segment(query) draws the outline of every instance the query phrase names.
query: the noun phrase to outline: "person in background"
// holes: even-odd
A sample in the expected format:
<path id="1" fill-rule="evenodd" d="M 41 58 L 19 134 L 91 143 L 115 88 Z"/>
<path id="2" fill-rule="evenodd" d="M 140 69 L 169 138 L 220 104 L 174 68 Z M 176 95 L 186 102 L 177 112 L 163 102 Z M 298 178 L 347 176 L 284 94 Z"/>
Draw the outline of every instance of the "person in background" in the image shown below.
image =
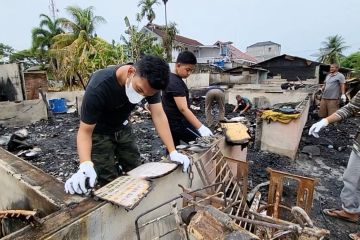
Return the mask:
<path id="1" fill-rule="evenodd" d="M 320 102 L 319 117 L 324 118 L 329 116 L 335 112 L 339 109 L 339 99 L 346 103 L 345 86 L 345 78 L 342 73 L 338 72 L 339 68 L 338 64 L 330 64 L 330 73 L 327 75 L 322 88 L 322 98 Z"/>
<path id="2" fill-rule="evenodd" d="M 77 136 L 77 147 L 80 163 L 79 170 L 68 179 L 65 184 L 65 192 L 72 194 L 86 194 L 93 188 L 97 179 L 101 186 L 140 165 L 138 148 L 135 137 L 128 119 L 135 106 L 145 98 L 149 104 L 152 119 L 158 134 L 167 148 L 172 161 L 183 164 L 183 171 L 187 171 L 190 162 L 188 156 L 178 153 L 175 149 L 167 118 L 161 103 L 160 90 L 165 89 L 169 81 L 169 66 L 164 60 L 153 56 L 145 56 L 133 65 L 129 64 L 114 66 L 99 70 L 93 73 L 87 86 L 81 108 L 80 124 Z"/>
<path id="3" fill-rule="evenodd" d="M 218 103 L 219 115 L 219 121 L 224 120 L 225 116 L 225 95 L 224 90 L 218 87 L 211 86 L 213 87 L 209 87 L 209 89 L 207 93 L 206 92 L 205 103 L 205 108 L 206 122 L 208 126 L 213 126 L 214 124 L 214 117 L 211 112 L 214 103 Z"/>
<path id="4" fill-rule="evenodd" d="M 235 112 L 240 111 L 239 114 L 241 115 L 245 113 L 249 110 L 251 109 L 252 105 L 251 101 L 248 98 L 242 97 L 239 95 L 236 96 L 237 104 L 232 112 Z"/>
<path id="5" fill-rule="evenodd" d="M 352 222 L 358 222 L 360 215 L 360 125 L 354 141 L 353 148 L 349 159 L 348 164 L 343 176 L 343 180 L 344 186 L 341 192 L 340 197 L 342 205 L 342 208 L 338 209 L 324 209 L 323 211 L 326 215 L 337 218 Z M 360 90 L 348 104 L 341 108 L 331 115 L 312 125 L 309 131 L 309 135 L 312 135 L 318 138 L 320 130 L 332 123 L 339 122 L 355 115 L 360 111 Z M 360 240 L 360 233 L 351 233 L 349 238 Z"/>
<path id="6" fill-rule="evenodd" d="M 187 143 L 196 140 L 197 137 L 211 136 L 212 134 L 211 130 L 201 123 L 190 109 L 189 94 L 189 90 L 183 79 L 187 79 L 194 70 L 197 61 L 195 56 L 192 52 L 184 51 L 178 55 L 175 66 L 175 73 L 170 73 L 169 83 L 166 89 L 162 93 L 162 101 L 165 112 L 169 120 L 170 128 L 175 146 L 179 145 L 181 140 Z"/>

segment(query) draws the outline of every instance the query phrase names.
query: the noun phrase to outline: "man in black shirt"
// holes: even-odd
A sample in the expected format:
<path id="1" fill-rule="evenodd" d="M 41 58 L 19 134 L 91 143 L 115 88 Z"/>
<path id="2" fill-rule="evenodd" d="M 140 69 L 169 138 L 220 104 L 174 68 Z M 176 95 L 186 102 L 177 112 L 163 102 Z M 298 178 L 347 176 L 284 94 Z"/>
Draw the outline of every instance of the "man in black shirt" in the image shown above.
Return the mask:
<path id="1" fill-rule="evenodd" d="M 189 159 L 175 150 L 167 118 L 162 108 L 160 91 L 168 85 L 169 67 L 167 63 L 159 58 L 150 56 L 146 56 L 133 65 L 125 65 L 110 67 L 94 72 L 91 77 L 84 96 L 81 111 L 81 119 L 77 137 L 77 145 L 80 163 L 79 169 L 65 184 L 65 191 L 72 194 L 76 193 L 80 194 L 89 192 L 89 187 L 93 188 L 97 177 L 101 185 L 113 180 L 123 172 L 127 172 L 139 165 L 139 153 L 130 124 L 127 120 L 131 112 L 140 101 L 145 98 L 148 102 L 155 128 L 170 154 L 170 159 L 183 165 L 183 169 L 187 170 L 189 163 Z M 89 179 L 89 186 L 84 183 Z"/>
<path id="2" fill-rule="evenodd" d="M 175 74 L 170 72 L 170 77 L 169 84 L 162 95 L 162 101 L 165 112 L 169 120 L 170 127 L 173 138 L 174 144 L 176 146 L 180 144 L 180 140 L 187 142 L 192 141 L 201 136 L 208 136 L 213 135 L 211 131 L 199 121 L 189 108 L 190 104 L 189 99 L 189 91 L 183 79 L 186 79 L 194 69 L 197 62 L 196 58 L 193 53 L 187 51 L 179 53 L 175 67 Z"/>

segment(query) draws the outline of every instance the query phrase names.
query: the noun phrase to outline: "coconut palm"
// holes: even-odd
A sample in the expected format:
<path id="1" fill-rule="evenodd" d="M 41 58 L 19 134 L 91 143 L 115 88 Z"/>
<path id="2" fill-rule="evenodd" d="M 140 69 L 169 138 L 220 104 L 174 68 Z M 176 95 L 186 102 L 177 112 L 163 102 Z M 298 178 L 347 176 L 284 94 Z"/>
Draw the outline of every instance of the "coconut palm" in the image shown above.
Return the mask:
<path id="1" fill-rule="evenodd" d="M 70 6 L 66 8 L 66 10 L 71 17 L 72 21 L 66 18 L 60 18 L 59 20 L 63 27 L 67 30 L 71 32 L 75 35 L 79 35 L 82 30 L 84 30 L 87 35 L 92 35 L 95 33 L 95 29 L 97 25 L 102 23 L 106 23 L 106 21 L 102 16 L 98 16 L 94 15 L 94 8 L 93 6 L 83 9 L 79 7 L 75 6 Z"/>
<path id="2" fill-rule="evenodd" d="M 104 23 L 105 19 L 100 16 L 95 16 L 93 7 L 90 7 L 83 9 L 74 6 L 70 6 L 66 8 L 72 19 L 72 20 L 65 18 L 58 19 L 63 27 L 67 32 L 58 35 L 53 38 L 54 42 L 52 46 L 52 53 L 60 62 L 60 66 L 57 72 L 57 77 L 66 79 L 68 85 L 71 85 L 75 75 L 83 83 L 82 79 L 87 79 L 90 70 L 86 68 L 88 66 L 89 62 L 96 54 L 96 49 L 94 46 L 96 45 L 97 37 L 95 37 L 95 27 L 100 23 Z"/>
<path id="3" fill-rule="evenodd" d="M 154 4 L 155 5 L 159 5 L 159 4 L 158 0 L 140 0 L 138 4 L 138 7 L 141 7 L 140 13 L 137 16 L 137 20 L 140 21 L 146 16 L 149 23 L 153 23 L 151 22 L 155 19 L 156 15 L 153 9 Z"/>
<path id="4" fill-rule="evenodd" d="M 320 55 L 318 59 L 318 61 L 328 64 L 336 63 L 340 63 L 341 58 L 344 58 L 343 51 L 349 47 L 345 46 L 345 42 L 343 37 L 339 35 L 333 35 L 335 36 L 331 36 L 327 37 L 326 41 L 322 41 L 322 47 L 320 50 Z"/>
<path id="5" fill-rule="evenodd" d="M 165 33 L 163 40 L 163 45 L 165 52 L 167 61 L 172 61 L 172 54 L 173 44 L 176 36 L 179 32 L 177 28 L 176 29 L 177 24 L 173 22 L 170 22 L 169 25 L 162 29 L 166 32 Z"/>
<path id="6" fill-rule="evenodd" d="M 53 42 L 53 37 L 63 32 L 62 28 L 60 27 L 60 23 L 59 19 L 55 19 L 54 21 L 48 16 L 44 14 L 40 14 L 40 19 L 41 19 L 40 23 L 38 27 L 32 29 L 32 50 L 36 50 L 38 49 L 44 52 L 50 49 L 51 46 Z"/>
<path id="7" fill-rule="evenodd" d="M 61 25 L 68 32 L 56 36 L 56 48 L 59 48 L 71 45 L 79 36 L 81 32 L 86 35 L 86 39 L 91 39 L 95 33 L 95 28 L 98 24 L 102 23 L 106 23 L 106 20 L 101 16 L 94 16 L 94 8 L 91 6 L 87 8 L 83 9 L 76 6 L 70 6 L 65 9 L 71 17 L 72 20 L 65 18 L 60 18 L 58 19 Z"/>

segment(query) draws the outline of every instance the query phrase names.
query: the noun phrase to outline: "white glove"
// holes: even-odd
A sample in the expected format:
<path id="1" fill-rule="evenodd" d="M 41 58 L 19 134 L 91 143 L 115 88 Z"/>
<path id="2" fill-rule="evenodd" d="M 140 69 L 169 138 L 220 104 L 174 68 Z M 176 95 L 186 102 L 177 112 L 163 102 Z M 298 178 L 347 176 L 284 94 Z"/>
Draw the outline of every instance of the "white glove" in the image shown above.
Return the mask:
<path id="1" fill-rule="evenodd" d="M 88 193 L 90 189 L 86 189 L 86 179 L 89 178 L 89 182 L 90 188 L 94 188 L 97 176 L 97 175 L 94 169 L 93 164 L 91 161 L 85 161 L 80 164 L 79 169 L 79 170 L 68 179 L 65 184 L 65 192 L 67 193 L 74 194 L 75 192 L 78 194 L 84 194 Z"/>
<path id="2" fill-rule="evenodd" d="M 190 164 L 190 160 L 189 159 L 186 155 L 179 153 L 175 150 L 170 153 L 170 157 L 171 161 L 177 162 L 178 163 L 183 164 L 183 172 L 187 172 L 188 169 Z"/>
<path id="3" fill-rule="evenodd" d="M 347 99 L 345 94 L 342 94 L 341 97 L 342 102 L 344 102 L 345 103 Z"/>
<path id="4" fill-rule="evenodd" d="M 309 135 L 312 135 L 317 138 L 320 136 L 318 134 L 321 129 L 325 127 L 329 124 L 328 120 L 325 118 L 322 119 L 322 120 L 312 125 L 309 131 Z"/>
<path id="5" fill-rule="evenodd" d="M 201 136 L 204 137 L 210 136 L 213 135 L 213 134 L 210 129 L 203 125 L 201 125 L 201 126 L 198 130 Z"/>

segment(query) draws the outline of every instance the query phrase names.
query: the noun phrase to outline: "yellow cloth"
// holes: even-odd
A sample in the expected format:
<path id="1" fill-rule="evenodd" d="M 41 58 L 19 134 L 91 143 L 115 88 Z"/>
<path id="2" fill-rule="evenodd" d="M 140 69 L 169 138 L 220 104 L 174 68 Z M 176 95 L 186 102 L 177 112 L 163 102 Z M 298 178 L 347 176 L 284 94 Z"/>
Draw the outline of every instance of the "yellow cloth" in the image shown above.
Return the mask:
<path id="1" fill-rule="evenodd" d="M 280 112 L 276 112 L 272 110 L 267 110 L 262 113 L 261 118 L 267 120 L 278 121 L 286 124 L 290 122 L 294 119 L 296 119 L 300 117 L 300 113 L 294 114 L 285 114 Z"/>

